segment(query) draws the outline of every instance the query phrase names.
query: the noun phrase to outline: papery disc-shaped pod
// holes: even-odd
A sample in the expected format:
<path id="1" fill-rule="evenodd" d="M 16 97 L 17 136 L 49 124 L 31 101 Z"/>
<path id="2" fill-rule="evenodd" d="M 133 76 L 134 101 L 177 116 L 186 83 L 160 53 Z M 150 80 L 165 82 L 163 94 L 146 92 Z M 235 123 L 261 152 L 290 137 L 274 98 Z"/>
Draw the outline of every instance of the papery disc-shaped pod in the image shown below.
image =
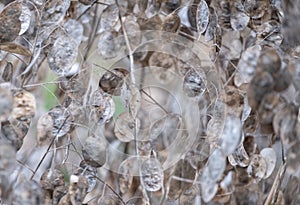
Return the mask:
<path id="1" fill-rule="evenodd" d="M 230 23 L 232 28 L 235 30 L 240 31 L 244 30 L 247 26 L 249 22 L 250 18 L 249 17 L 241 8 L 235 8 L 235 7 L 231 9 Z M 241 4 L 240 7 L 242 7 L 243 8 Z"/>
<path id="2" fill-rule="evenodd" d="M 20 2 L 16 1 L 14 1 L 6 6 L 3 10 L 0 15 L 0 43 L 10 42 L 15 40 L 18 36 L 21 29 L 21 23 L 20 19 L 19 19 L 22 12 L 22 6 Z"/>
<path id="3" fill-rule="evenodd" d="M 184 78 L 183 87 L 183 89 L 187 96 L 192 97 L 194 97 L 199 96 L 203 94 L 206 88 L 206 83 L 207 85 L 205 73 L 203 71 L 202 73 L 200 68 L 199 70 L 194 69 L 190 69 L 186 74 Z"/>
<path id="4" fill-rule="evenodd" d="M 217 181 L 220 179 L 221 179 L 222 176 L 226 166 L 226 158 L 224 153 L 219 149 L 217 149 L 213 151 L 208 160 L 207 167 L 209 171 L 209 175 L 212 180 Z"/>
<path id="5" fill-rule="evenodd" d="M 205 0 L 201 0 L 199 4 L 198 3 L 196 19 L 197 23 L 197 29 L 200 34 L 203 34 L 205 32 L 209 22 L 209 9 L 207 4 Z"/>
<path id="6" fill-rule="evenodd" d="M 104 73 L 99 81 L 99 87 L 105 92 L 109 94 L 117 96 L 121 94 L 121 86 L 122 86 L 126 76 L 127 76 L 129 72 L 125 69 L 121 68 L 114 68 L 116 69 L 109 70 Z"/>
<path id="7" fill-rule="evenodd" d="M 210 150 L 210 146 L 206 139 L 200 139 L 199 142 L 195 142 L 197 143 L 193 145 L 191 150 L 186 154 L 186 158 L 192 167 L 197 170 L 206 162 L 209 156 Z"/>
<path id="8" fill-rule="evenodd" d="M 154 158 L 147 158 L 142 164 L 140 169 L 141 177 L 141 182 L 144 187 L 147 191 L 154 192 L 159 190 L 162 188 L 163 184 L 164 175 L 162 166 L 158 159 Z"/>
<path id="9" fill-rule="evenodd" d="M 3 87 L 0 86 L 0 121 L 7 121 L 10 115 L 13 110 L 13 104 L 14 100 L 12 92 L 11 93 L 10 89 Z"/>
<path id="10" fill-rule="evenodd" d="M 35 114 L 36 112 L 36 101 L 35 96 L 28 92 L 24 90 L 18 90 L 14 92 L 14 98 L 13 109 L 12 114 L 11 112 L 13 118 L 21 121 L 30 122 L 30 121 Z"/>
<path id="11" fill-rule="evenodd" d="M 225 117 L 225 123 L 223 131 L 221 137 L 221 148 L 224 154 L 229 155 L 233 153 L 241 142 L 242 140 L 242 125 L 241 120 L 237 117 L 232 115 Z"/>
<path id="12" fill-rule="evenodd" d="M 89 136 L 86 140 L 82 151 L 83 157 L 88 165 L 92 166 L 93 167 L 100 167 L 104 165 L 106 161 L 106 155 L 107 151 L 105 138 L 101 137 L 99 137 L 92 135 L 94 136 Z"/>
<path id="13" fill-rule="evenodd" d="M 276 161 L 277 159 L 275 150 L 272 148 L 265 148 L 261 150 L 260 154 L 265 160 L 267 164 L 267 168 L 266 173 L 264 179 L 268 178 L 272 174 L 274 170 L 276 165 Z"/>
<path id="14" fill-rule="evenodd" d="M 103 10 L 103 11 L 100 18 L 100 31 L 104 31 L 113 30 L 113 28 L 117 23 L 119 19 L 119 10 L 117 5 L 116 4 L 112 4 Z"/>
<path id="15" fill-rule="evenodd" d="M 249 163 L 250 162 L 249 157 L 243 145 L 244 144 L 240 144 L 232 154 L 228 156 L 228 160 L 231 165 L 234 166 L 247 167 Z"/>
<path id="16" fill-rule="evenodd" d="M 216 182 L 216 180 L 211 178 L 210 171 L 208 167 L 205 167 L 203 170 L 200 180 L 200 184 L 201 196 L 204 202 L 208 202 L 211 201 L 216 194 L 218 189 L 218 185 Z"/>
<path id="17" fill-rule="evenodd" d="M 72 117 L 68 109 L 65 108 L 59 105 L 51 109 L 48 113 L 52 118 L 53 122 L 53 126 L 52 133 L 53 137 L 60 137 L 64 136 L 71 130 L 72 126 Z"/>
<path id="18" fill-rule="evenodd" d="M 67 34 L 70 35 L 77 44 L 77 45 L 81 45 L 80 44 L 83 38 L 83 33 L 84 29 L 82 24 L 80 22 L 73 19 L 68 19 L 64 24 L 64 26 L 63 26 Z"/>
<path id="19" fill-rule="evenodd" d="M 125 142 L 129 142 L 135 139 L 135 133 L 137 133 L 140 126 L 140 122 L 139 119 L 134 120 L 134 119 L 128 112 L 124 112 L 118 116 L 115 122 L 114 132 L 117 138 L 121 141 Z"/>
<path id="20" fill-rule="evenodd" d="M 72 69 L 73 64 L 74 64 L 77 57 L 78 51 L 78 46 L 76 42 L 74 41 L 72 37 L 62 34 L 58 36 L 48 54 L 47 58 L 48 64 L 51 70 L 52 70 L 57 74 L 63 76 L 68 76 Z"/>
<path id="21" fill-rule="evenodd" d="M 122 42 L 123 39 L 119 37 L 117 32 L 108 30 L 105 30 L 101 33 L 100 33 L 98 42 L 97 47 L 97 51 L 101 58 L 105 60 L 107 60 L 115 58 L 121 53 L 122 49 L 121 49 L 124 42 Z"/>
<path id="22" fill-rule="evenodd" d="M 113 115 L 115 111 L 115 104 L 110 94 L 105 93 L 101 90 L 95 90 L 93 94 L 90 103 L 92 107 L 91 109 L 92 119 L 93 121 L 94 119 L 95 123 L 102 124 L 106 123 L 110 120 Z"/>
<path id="23" fill-rule="evenodd" d="M 74 175 L 83 175 L 88 181 L 88 187 L 87 192 L 90 192 L 95 188 L 97 180 L 96 178 L 97 176 L 97 169 L 94 167 L 90 165 L 89 165 L 87 161 L 83 160 L 82 162 L 81 160 L 79 167 L 74 173 Z"/>
<path id="24" fill-rule="evenodd" d="M 51 0 L 50 1 L 46 1 L 44 7 L 43 6 L 42 17 L 41 24 L 44 26 L 50 26 L 55 24 L 59 24 L 63 19 L 65 17 L 66 13 L 69 8 L 70 4 L 70 1 L 68 0 L 59 0 L 55 1 Z"/>

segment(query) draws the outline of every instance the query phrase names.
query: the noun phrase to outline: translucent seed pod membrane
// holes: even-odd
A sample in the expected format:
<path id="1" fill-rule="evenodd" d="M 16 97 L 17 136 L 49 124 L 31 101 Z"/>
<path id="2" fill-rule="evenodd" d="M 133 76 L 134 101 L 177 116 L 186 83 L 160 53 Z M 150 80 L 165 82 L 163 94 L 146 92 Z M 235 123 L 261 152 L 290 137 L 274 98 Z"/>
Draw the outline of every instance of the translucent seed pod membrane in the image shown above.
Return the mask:
<path id="1" fill-rule="evenodd" d="M 71 0 L 2 0 L 0 4 L 0 204 L 93 205 L 234 205 L 242 204 L 287 205 L 300 205 L 299 175 L 300 161 L 300 0 L 289 1 L 273 0 Z"/>

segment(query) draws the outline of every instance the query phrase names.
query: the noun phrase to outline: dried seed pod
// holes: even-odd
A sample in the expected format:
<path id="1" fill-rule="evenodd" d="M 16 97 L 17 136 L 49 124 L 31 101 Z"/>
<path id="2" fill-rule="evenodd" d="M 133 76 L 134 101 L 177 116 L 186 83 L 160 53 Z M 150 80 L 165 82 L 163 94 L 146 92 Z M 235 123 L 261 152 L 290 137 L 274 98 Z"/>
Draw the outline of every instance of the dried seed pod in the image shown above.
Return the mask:
<path id="1" fill-rule="evenodd" d="M 7 82 L 10 82 L 12 80 L 13 74 L 13 64 L 10 62 L 6 62 L 6 64 L 2 72 L 2 79 Z"/>
<path id="2" fill-rule="evenodd" d="M 208 167 L 205 167 L 203 170 L 200 180 L 201 193 L 203 198 L 203 201 L 207 203 L 207 202 L 211 201 L 216 194 L 218 190 L 218 185 L 216 182 L 216 180 L 211 178 L 210 171 Z"/>
<path id="3" fill-rule="evenodd" d="M 92 111 L 91 110 L 92 119 L 95 123 L 102 124 L 106 123 L 110 120 L 113 115 L 115 111 L 115 104 L 111 96 L 110 95 L 105 93 L 101 90 L 97 90 L 93 93 L 91 101 Z"/>
<path id="4" fill-rule="evenodd" d="M 88 187 L 87 191 L 88 193 L 92 191 L 95 188 L 97 180 L 96 178 L 97 174 L 97 169 L 94 167 L 89 165 L 87 161 L 83 160 L 84 161 L 81 161 L 79 166 L 80 166 L 74 173 L 74 175 L 78 175 L 76 176 L 82 175 L 87 178 L 88 182 Z"/>
<path id="5" fill-rule="evenodd" d="M 228 155 L 227 156 L 233 153 L 241 142 L 242 140 L 242 125 L 241 121 L 238 117 L 231 115 L 227 116 L 226 115 L 224 127 L 221 137 L 221 148 L 224 154 Z"/>
<path id="6" fill-rule="evenodd" d="M 188 9 L 187 13 L 189 22 L 191 26 L 192 31 L 193 30 L 197 30 L 197 23 L 196 19 L 197 15 L 197 4 L 200 2 L 197 0 L 192 1 L 194 2 L 190 2 L 192 3 L 188 8 Z"/>
<path id="7" fill-rule="evenodd" d="M 13 190 L 11 194 L 12 194 L 12 204 L 15 205 L 40 204 L 44 204 L 44 196 L 42 190 L 37 182 L 30 180 L 32 181 L 25 181 L 18 184 Z"/>
<path id="8" fill-rule="evenodd" d="M 206 89 L 206 83 L 207 85 L 206 78 L 204 72 L 201 72 L 201 69 L 197 70 L 193 69 L 190 69 L 186 74 L 184 78 L 183 86 L 183 90 L 184 90 L 186 95 L 190 97 L 194 97 L 202 95 Z"/>
<path id="9" fill-rule="evenodd" d="M 35 114 L 36 110 L 36 101 L 34 95 L 24 90 L 18 90 L 14 92 L 14 93 L 13 112 L 12 110 L 11 116 L 15 119 L 29 123 L 32 118 Z"/>
<path id="10" fill-rule="evenodd" d="M 83 33 L 84 29 L 82 24 L 80 22 L 73 19 L 68 19 L 64 24 L 63 26 L 66 33 L 73 38 L 73 40 L 78 44 L 76 45 L 80 45 L 81 42 L 83 38 Z"/>
<path id="11" fill-rule="evenodd" d="M 235 152 L 228 156 L 228 160 L 231 165 L 234 166 L 246 167 L 248 166 L 250 161 L 249 158 L 249 157 L 243 145 L 244 144 L 240 144 L 235 151 Z"/>
<path id="12" fill-rule="evenodd" d="M 196 19 L 197 23 L 197 29 L 200 34 L 203 34 L 205 32 L 209 22 L 209 9 L 207 4 L 205 0 L 201 0 L 199 4 L 198 3 Z"/>
<path id="13" fill-rule="evenodd" d="M 25 123 L 23 123 L 17 120 L 11 120 L 11 122 L 8 121 L 4 122 L 1 123 L 1 131 L 3 135 L 3 140 L 7 141 L 8 142 L 17 150 L 19 150 L 23 144 L 23 140 L 29 129 L 29 126 Z"/>
<path id="14" fill-rule="evenodd" d="M 139 119 L 134 120 L 131 115 L 127 112 L 124 112 L 118 116 L 115 122 L 114 132 L 116 136 L 120 141 L 125 142 L 129 142 L 135 139 L 135 132 L 139 129 L 140 123 Z"/>
<path id="15" fill-rule="evenodd" d="M 0 121 L 7 121 L 9 117 L 9 116 L 13 110 L 13 97 L 12 92 L 8 89 L 4 87 L 0 86 Z"/>
<path id="16" fill-rule="evenodd" d="M 65 184 L 64 175 L 60 170 L 56 169 L 47 169 L 42 175 L 40 179 L 40 184 L 42 189 L 49 190 L 53 191 L 56 187 L 62 186 Z"/>
<path id="17" fill-rule="evenodd" d="M 264 71 L 269 72 L 274 78 L 274 74 L 278 72 L 280 70 L 281 66 L 281 59 L 279 55 L 275 49 L 271 47 L 266 47 L 268 46 L 264 47 L 263 48 L 260 55 L 258 59 L 257 66 L 258 71 Z"/>
<path id="18" fill-rule="evenodd" d="M 22 35 L 29 29 L 31 21 L 32 13 L 28 6 L 24 4 L 22 4 L 22 10 L 21 14 L 19 18 L 21 22 L 21 28 L 19 34 L 20 35 Z"/>
<path id="19" fill-rule="evenodd" d="M 117 32 L 108 30 L 104 30 L 99 36 L 99 38 L 97 46 L 97 49 L 99 56 L 105 60 L 107 60 L 112 59 L 118 56 L 120 53 L 123 42 L 120 41 L 123 39 L 117 38 L 118 34 Z"/>
<path id="20" fill-rule="evenodd" d="M 216 11 L 212 8 L 210 8 L 210 18 L 209 16 L 210 21 L 207 27 L 205 34 L 205 41 L 208 42 L 214 39 L 216 29 L 218 25 L 218 17 Z"/>
<path id="21" fill-rule="evenodd" d="M 251 176 L 258 181 L 266 177 L 267 172 L 268 168 L 267 165 L 268 165 L 266 161 L 262 156 L 258 154 L 254 154 L 251 158 L 251 160 L 249 166 L 247 168 L 247 173 Z"/>
<path id="22" fill-rule="evenodd" d="M 267 178 L 270 177 L 274 170 L 276 165 L 276 159 L 277 161 L 276 154 L 276 153 L 273 148 L 265 148 L 261 150 L 260 154 L 265 160 L 267 164 L 267 168 L 266 173 L 264 177 L 265 180 Z"/>
<path id="23" fill-rule="evenodd" d="M 42 115 L 39 119 L 37 123 L 37 142 L 39 146 L 42 146 L 50 143 L 52 139 L 52 137 L 54 137 L 52 133 L 53 127 L 53 120 L 51 116 L 47 113 L 43 115 Z"/>
<path id="24" fill-rule="evenodd" d="M 47 57 L 48 64 L 51 70 L 52 70 L 57 74 L 61 76 L 68 76 L 72 70 L 72 66 L 75 62 L 78 54 L 78 47 L 76 42 L 70 36 L 62 34 L 58 36 L 48 54 Z"/>
<path id="25" fill-rule="evenodd" d="M 5 7 L 0 15 L 0 43 L 10 42 L 15 40 L 19 34 L 19 33 L 21 29 L 21 23 L 20 19 L 19 19 L 22 12 L 22 6 L 20 2 L 15 1 L 9 4 Z"/>
<path id="26" fill-rule="evenodd" d="M 265 13 L 267 9 L 268 7 L 269 9 L 269 1 L 262 0 L 254 1 L 249 0 L 245 0 L 243 4 L 246 12 L 251 18 L 256 19 L 261 18 Z"/>
<path id="27" fill-rule="evenodd" d="M 212 181 L 218 181 L 222 176 L 226 166 L 226 158 L 224 153 L 219 149 L 215 149 L 209 157 L 207 165 L 207 167 L 209 171 L 209 175 Z"/>
<path id="28" fill-rule="evenodd" d="M 231 10 L 230 23 L 232 28 L 237 31 L 241 31 L 245 29 L 246 28 L 248 24 L 250 19 L 249 16 L 244 13 L 245 12 L 241 10 L 236 8 L 237 7 L 233 7 Z"/>
<path id="29" fill-rule="evenodd" d="M 258 72 L 253 78 L 250 83 L 247 91 L 248 97 L 248 102 L 252 109 L 257 110 L 262 100 L 265 95 L 273 90 L 274 85 L 274 81 L 271 75 L 267 72 Z"/>
<path id="30" fill-rule="evenodd" d="M 68 0 L 59 0 L 57 1 L 52 1 L 42 2 L 42 4 L 44 4 L 43 8 L 41 24 L 46 27 L 46 26 L 50 26 L 59 24 L 64 18 L 68 9 L 69 9 L 70 5 L 70 1 Z M 35 0 L 38 1 L 40 0 Z"/>
<path id="31" fill-rule="evenodd" d="M 162 31 L 176 33 L 178 30 L 180 26 L 181 20 L 180 22 L 180 18 L 177 13 L 172 13 L 168 15 L 167 15 L 162 24 Z"/>
<path id="32" fill-rule="evenodd" d="M 107 71 L 104 73 L 99 81 L 99 87 L 105 92 L 112 95 L 116 95 L 117 96 L 121 94 L 121 90 L 120 90 L 125 78 L 128 74 L 129 73 L 126 69 L 120 68 L 115 68 L 115 69 Z"/>
<path id="33" fill-rule="evenodd" d="M 106 161 L 106 143 L 104 139 L 100 137 L 93 136 L 89 136 L 86 140 L 82 151 L 83 156 L 87 164 L 93 167 L 100 167 L 104 165 Z"/>
<path id="34" fill-rule="evenodd" d="M 112 4 L 103 10 L 103 11 L 100 18 L 100 31 L 106 31 L 113 30 L 113 28 L 117 23 L 119 19 L 119 9 L 117 5 L 116 4 Z"/>
<path id="35" fill-rule="evenodd" d="M 143 162 L 140 169 L 141 169 L 141 182 L 146 190 L 152 192 L 154 192 L 160 190 L 163 184 L 164 175 L 163 170 L 163 169 L 160 162 L 155 158 L 149 158 Z"/>
<path id="36" fill-rule="evenodd" d="M 52 136 L 55 137 L 60 137 L 64 136 L 71 130 L 72 126 L 72 117 L 68 109 L 65 108 L 59 105 L 50 110 L 48 113 L 51 117 L 53 122 Z"/>

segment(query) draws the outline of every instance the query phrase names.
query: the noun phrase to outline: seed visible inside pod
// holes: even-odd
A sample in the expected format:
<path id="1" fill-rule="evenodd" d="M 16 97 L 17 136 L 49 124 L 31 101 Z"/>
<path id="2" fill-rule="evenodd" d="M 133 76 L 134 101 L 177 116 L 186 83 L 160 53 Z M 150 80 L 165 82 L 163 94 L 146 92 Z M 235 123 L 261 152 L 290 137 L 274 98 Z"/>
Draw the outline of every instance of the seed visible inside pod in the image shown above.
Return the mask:
<path id="1" fill-rule="evenodd" d="M 125 69 L 121 68 L 116 68 L 112 70 L 110 70 L 105 72 L 99 81 L 99 87 L 105 92 L 112 95 L 118 96 L 120 95 L 121 87 L 125 77 L 127 76 L 129 72 Z"/>

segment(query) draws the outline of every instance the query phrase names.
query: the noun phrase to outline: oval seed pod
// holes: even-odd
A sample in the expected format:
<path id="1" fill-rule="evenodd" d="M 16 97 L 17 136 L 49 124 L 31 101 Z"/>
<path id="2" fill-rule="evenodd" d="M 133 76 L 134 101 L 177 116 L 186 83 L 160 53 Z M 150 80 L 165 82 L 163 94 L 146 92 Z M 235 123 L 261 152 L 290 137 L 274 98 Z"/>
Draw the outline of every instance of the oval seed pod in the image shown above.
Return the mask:
<path id="1" fill-rule="evenodd" d="M 72 126 L 72 117 L 68 109 L 65 108 L 59 105 L 50 110 L 48 113 L 51 117 L 53 122 L 53 126 L 52 133 L 53 137 L 60 137 L 64 136 L 71 130 Z"/>
<path id="2" fill-rule="evenodd" d="M 106 161 L 106 144 L 105 139 L 92 135 L 87 138 L 83 147 L 82 153 L 85 160 L 87 164 L 93 167 L 100 167 L 104 165 Z"/>
<path id="3" fill-rule="evenodd" d="M 136 119 L 136 122 L 128 112 L 124 112 L 118 116 L 115 122 L 114 132 L 116 136 L 120 141 L 125 142 L 129 142 L 135 139 L 135 132 L 139 129 L 140 123 L 139 119 Z"/>
<path id="4" fill-rule="evenodd" d="M 20 19 L 19 19 L 22 12 L 22 6 L 20 2 L 16 1 L 14 1 L 6 6 L 3 10 L 0 15 L 0 23 L 1 21 L 0 28 L 0 43 L 11 42 L 15 40 L 18 36 L 19 33 L 21 29 L 21 23 Z"/>
<path id="5" fill-rule="evenodd" d="M 31 11 L 27 5 L 23 4 L 22 5 L 22 11 L 20 16 L 19 19 L 21 22 L 21 28 L 19 34 L 19 35 L 23 35 L 29 28 L 31 21 L 32 12 Z"/>
<path id="6" fill-rule="evenodd" d="M 257 110 L 264 96 L 265 95 L 273 90 L 274 85 L 274 81 L 271 75 L 267 72 L 258 72 L 253 78 L 250 83 L 248 87 L 247 93 L 248 97 L 248 102 L 252 109 Z"/>
<path id="7" fill-rule="evenodd" d="M 13 64 L 10 62 L 6 62 L 6 64 L 2 72 L 2 79 L 7 82 L 10 82 L 12 80 L 13 74 Z"/>
<path id="8" fill-rule="evenodd" d="M 146 190 L 152 192 L 154 192 L 160 190 L 163 184 L 164 175 L 163 170 L 163 169 L 160 162 L 155 158 L 149 158 L 143 162 L 140 169 L 141 169 L 141 182 Z"/>
<path id="9" fill-rule="evenodd" d="M 72 66 L 75 62 L 78 54 L 78 47 L 77 43 L 73 40 L 73 38 L 67 35 L 63 34 L 60 35 L 56 37 L 58 38 L 54 41 L 54 43 L 47 56 L 47 61 L 50 68 L 53 71 L 57 74 L 61 76 L 67 76 L 72 70 Z"/>
<path id="10" fill-rule="evenodd" d="M 85 176 L 88 181 L 88 187 L 87 191 L 88 193 L 92 191 L 95 188 L 97 180 L 96 178 L 97 174 L 97 169 L 94 167 L 90 165 L 89 165 L 87 161 L 83 160 L 82 162 L 81 160 L 79 167 L 73 174 L 78 176 L 79 175 Z"/>
<path id="11" fill-rule="evenodd" d="M 197 26 L 198 33 L 203 34 L 205 32 L 209 22 L 209 9 L 207 4 L 205 0 L 201 0 L 199 4 L 198 3 L 197 12 L 196 18 Z"/>
<path id="12" fill-rule="evenodd" d="M 186 74 L 184 78 L 183 86 L 183 90 L 184 90 L 186 95 L 190 97 L 194 97 L 202 95 L 206 89 L 206 83 L 207 85 L 205 73 L 201 72 L 199 71 L 201 70 L 190 69 Z"/>
<path id="13" fill-rule="evenodd" d="M 64 18 L 65 14 L 66 16 L 67 11 L 70 6 L 70 1 L 68 0 L 59 0 L 57 1 L 53 1 L 41 2 L 41 5 L 43 5 L 43 9 L 42 16 L 41 24 L 46 27 L 46 26 L 50 26 L 56 24 L 56 25 L 60 23 Z M 36 0 L 34 1 L 38 1 L 40 0 Z"/>
<path id="14" fill-rule="evenodd" d="M 113 28 L 117 23 L 119 19 L 119 9 L 117 5 L 115 4 L 111 4 L 105 8 L 102 13 L 100 19 L 100 30 L 102 31 L 106 31 L 113 30 Z"/>
<path id="15" fill-rule="evenodd" d="M 115 69 L 107 71 L 104 73 L 99 81 L 99 87 L 105 92 L 109 94 L 117 96 L 120 95 L 120 90 L 122 85 L 125 78 L 128 74 L 129 73 L 126 69 L 120 68 L 115 68 Z"/>
<path id="16" fill-rule="evenodd" d="M 276 159 L 277 161 L 276 154 L 276 153 L 273 148 L 265 148 L 261 150 L 260 154 L 265 160 L 267 164 L 267 168 L 266 173 L 264 177 L 264 179 L 268 178 L 273 172 L 275 168 L 276 164 Z"/>
<path id="17" fill-rule="evenodd" d="M 108 30 L 104 30 L 99 36 L 99 38 L 97 46 L 97 49 L 99 56 L 105 60 L 107 60 L 112 59 L 118 56 L 120 53 L 122 43 L 120 42 L 121 40 L 120 38 L 116 38 L 118 37 L 118 33 L 113 31 Z"/>

